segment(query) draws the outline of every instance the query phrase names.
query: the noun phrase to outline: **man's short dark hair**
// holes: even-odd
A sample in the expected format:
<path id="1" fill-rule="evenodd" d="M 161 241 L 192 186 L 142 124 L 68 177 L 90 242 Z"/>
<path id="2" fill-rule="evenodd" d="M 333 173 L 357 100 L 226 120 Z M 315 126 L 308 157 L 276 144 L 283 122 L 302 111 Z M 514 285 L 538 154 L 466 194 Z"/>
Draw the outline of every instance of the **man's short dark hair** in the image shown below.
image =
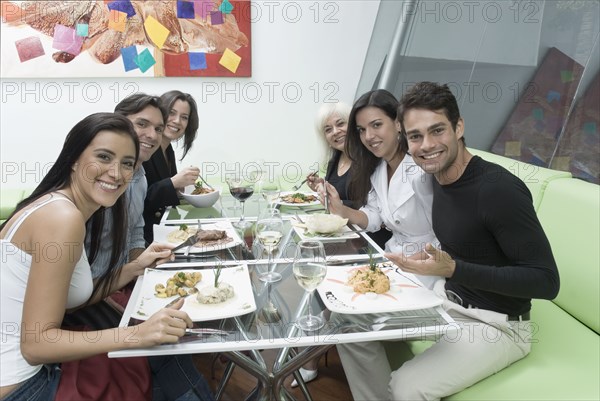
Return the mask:
<path id="1" fill-rule="evenodd" d="M 166 124 L 168 113 L 161 106 L 160 97 L 148 95 L 140 92 L 129 96 L 124 99 L 116 105 L 114 112 L 126 116 L 138 113 L 149 106 L 155 107 L 160 110 L 163 117 L 163 120 Z"/>
<path id="2" fill-rule="evenodd" d="M 455 129 L 460 117 L 460 113 L 457 102 L 455 97 L 446 84 L 441 85 L 437 83 L 424 81 L 416 84 L 409 89 L 402 97 L 398 108 L 397 117 L 404 132 L 404 114 L 411 109 L 423 109 L 433 111 L 437 111 L 442 110 L 454 129 Z"/>

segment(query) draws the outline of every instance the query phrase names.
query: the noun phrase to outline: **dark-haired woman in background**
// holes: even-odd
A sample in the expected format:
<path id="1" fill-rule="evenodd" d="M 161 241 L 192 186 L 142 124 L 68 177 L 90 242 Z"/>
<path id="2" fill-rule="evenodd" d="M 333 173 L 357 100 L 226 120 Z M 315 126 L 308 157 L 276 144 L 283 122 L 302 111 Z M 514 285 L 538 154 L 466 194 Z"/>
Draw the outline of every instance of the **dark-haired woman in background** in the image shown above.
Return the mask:
<path id="1" fill-rule="evenodd" d="M 195 101 L 191 95 L 176 90 L 164 93 L 160 98 L 161 104 L 167 118 L 160 148 L 152 155 L 151 159 L 143 163 L 148 184 L 148 188 L 144 208 L 144 219 L 145 223 L 144 234 L 145 240 L 150 244 L 153 240 L 153 224 L 159 224 L 166 207 L 178 205 L 180 201 L 178 192 L 183 190 L 186 186 L 194 184 L 199 177 L 200 169 L 194 166 L 186 167 L 178 172 L 172 143 L 183 138 L 183 159 L 191 148 L 196 137 L 199 124 L 198 109 Z"/>

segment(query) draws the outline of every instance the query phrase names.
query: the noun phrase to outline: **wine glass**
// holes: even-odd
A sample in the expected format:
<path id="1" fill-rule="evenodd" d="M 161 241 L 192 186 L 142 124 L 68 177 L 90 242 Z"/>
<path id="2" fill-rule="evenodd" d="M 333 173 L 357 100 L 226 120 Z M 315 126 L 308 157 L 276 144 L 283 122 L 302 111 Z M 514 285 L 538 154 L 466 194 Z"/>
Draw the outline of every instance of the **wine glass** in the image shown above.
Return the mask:
<path id="1" fill-rule="evenodd" d="M 323 245 L 320 241 L 312 240 L 304 240 L 299 242 L 297 248 L 293 265 L 293 273 L 299 285 L 309 294 L 308 299 L 308 314 L 297 319 L 296 325 L 305 331 L 314 331 L 319 329 L 324 326 L 324 321 L 321 317 L 312 315 L 311 307 L 312 295 L 314 291 L 324 279 L 327 271 L 325 250 Z"/>
<path id="2" fill-rule="evenodd" d="M 265 169 L 264 171 L 263 165 L 259 160 L 258 164 L 258 167 L 249 172 L 249 176 L 251 181 L 255 184 L 255 187 L 259 190 L 261 186 L 261 184 L 267 175 L 267 173 Z M 255 199 L 252 201 L 256 202 L 259 202 L 259 199 Z"/>
<path id="3" fill-rule="evenodd" d="M 268 175 L 263 177 L 259 184 L 259 192 L 263 197 L 267 203 L 268 208 L 272 208 L 274 203 L 278 198 L 281 192 L 281 188 L 279 178 L 275 176 Z"/>
<path id="4" fill-rule="evenodd" d="M 268 253 L 268 258 L 267 271 L 258 275 L 259 280 L 269 283 L 276 282 L 281 280 L 281 274 L 274 271 L 275 263 L 271 268 L 271 260 L 273 251 L 279 244 L 284 234 L 284 227 L 280 212 L 277 209 L 271 208 L 264 211 L 259 218 L 255 226 L 255 237 Z"/>
<path id="5" fill-rule="evenodd" d="M 245 207 L 245 202 L 254 192 L 254 183 L 247 180 L 241 175 L 234 175 L 236 176 L 231 176 L 229 180 L 227 181 L 231 195 L 235 198 L 240 201 L 242 210 L 241 211 L 241 216 L 239 222 L 232 223 L 234 227 L 240 229 L 244 229 L 248 227 L 251 223 L 247 222 L 244 217 Z"/>
<path id="6" fill-rule="evenodd" d="M 225 181 L 230 187 L 229 183 L 230 181 L 235 180 L 237 179 L 237 175 L 235 174 L 230 173 L 225 175 Z M 237 203 L 239 202 L 235 197 L 233 202 L 234 202 L 233 206 L 229 206 L 228 209 L 236 211 L 235 210 L 241 209 L 241 206 Z"/>

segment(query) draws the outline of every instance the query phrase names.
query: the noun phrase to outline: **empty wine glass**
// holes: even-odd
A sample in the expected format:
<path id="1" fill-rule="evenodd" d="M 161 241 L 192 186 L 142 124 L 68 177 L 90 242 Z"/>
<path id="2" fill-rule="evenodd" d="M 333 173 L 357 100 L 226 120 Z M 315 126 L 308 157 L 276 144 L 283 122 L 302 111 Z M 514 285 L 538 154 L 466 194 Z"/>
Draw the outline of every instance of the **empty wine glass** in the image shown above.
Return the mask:
<path id="1" fill-rule="evenodd" d="M 267 175 L 267 171 L 263 168 L 263 164 L 260 160 L 259 162 L 257 162 L 258 167 L 255 169 L 249 172 L 250 181 L 252 181 L 255 185 L 256 190 L 257 188 L 257 192 L 260 188 L 261 184 Z M 252 201 L 256 202 L 259 202 L 259 198 L 257 198 Z"/>
<path id="2" fill-rule="evenodd" d="M 308 299 L 308 314 L 297 319 L 296 325 L 305 331 L 314 331 L 319 329 L 324 326 L 324 321 L 321 317 L 312 315 L 311 305 L 313 292 L 324 279 L 327 271 L 325 250 L 323 245 L 320 241 L 312 240 L 303 240 L 298 243 L 293 265 L 293 273 L 299 285 L 309 294 Z"/>
<path id="3" fill-rule="evenodd" d="M 236 176 L 231 176 L 227 182 L 229 187 L 230 192 L 232 196 L 240 201 L 242 207 L 240 220 L 238 222 L 232 223 L 234 227 L 240 229 L 244 229 L 248 227 L 251 223 L 247 222 L 244 217 L 245 207 L 245 202 L 254 192 L 254 183 L 245 179 L 242 175 L 234 175 Z"/>
<path id="4" fill-rule="evenodd" d="M 280 194 L 281 190 L 280 182 L 278 177 L 269 175 L 265 175 L 258 183 L 258 190 L 265 200 L 267 202 L 268 208 L 272 208 L 274 203 L 278 198 Z"/>
<path id="5" fill-rule="evenodd" d="M 275 264 L 271 265 L 271 260 L 273 251 L 279 244 L 284 234 L 284 226 L 279 210 L 271 208 L 263 212 L 257 221 L 255 228 L 255 237 L 268 253 L 268 258 L 267 271 L 258 275 L 258 277 L 261 281 L 269 283 L 276 282 L 281 280 L 281 274 L 274 271 Z"/>

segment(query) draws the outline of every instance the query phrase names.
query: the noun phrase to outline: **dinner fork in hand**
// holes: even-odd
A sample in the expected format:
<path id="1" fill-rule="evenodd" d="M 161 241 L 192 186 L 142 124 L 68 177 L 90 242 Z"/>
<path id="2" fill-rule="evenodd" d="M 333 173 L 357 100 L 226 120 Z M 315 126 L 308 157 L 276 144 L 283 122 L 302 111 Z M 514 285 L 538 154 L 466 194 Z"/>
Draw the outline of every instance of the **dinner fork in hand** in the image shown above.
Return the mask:
<path id="1" fill-rule="evenodd" d="M 302 181 L 298 184 L 292 187 L 293 191 L 297 191 L 301 188 L 303 184 L 307 182 L 309 178 L 313 176 L 319 172 L 315 171 L 310 174 Z"/>

